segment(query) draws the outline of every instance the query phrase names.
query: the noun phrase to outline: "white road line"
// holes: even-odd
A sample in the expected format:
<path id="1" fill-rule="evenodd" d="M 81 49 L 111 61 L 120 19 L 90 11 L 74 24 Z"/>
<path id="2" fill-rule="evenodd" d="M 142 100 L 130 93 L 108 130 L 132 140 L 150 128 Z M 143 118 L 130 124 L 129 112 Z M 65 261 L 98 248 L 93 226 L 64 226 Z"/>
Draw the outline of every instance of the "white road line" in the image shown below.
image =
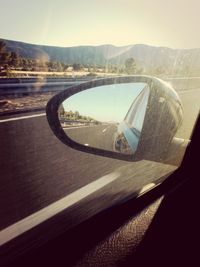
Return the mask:
<path id="1" fill-rule="evenodd" d="M 107 128 L 106 128 L 104 129 L 103 129 L 102 133 L 106 132 Z"/>
<path id="2" fill-rule="evenodd" d="M 12 121 L 14 121 L 26 119 L 37 117 L 44 116 L 46 116 L 46 113 L 40 113 L 42 114 L 37 114 L 26 116 L 19 117 L 15 118 L 12 118 L 0 120 L 0 123 Z"/>
<path id="3" fill-rule="evenodd" d="M 93 127 L 95 126 L 76 126 L 72 127 L 63 127 L 63 130 L 67 130 L 76 129 L 86 128 Z"/>
<path id="4" fill-rule="evenodd" d="M 43 222 L 69 207 L 80 201 L 96 191 L 100 189 L 113 181 L 118 178 L 120 174 L 117 172 L 113 172 L 107 175 L 106 175 L 91 183 L 79 189 L 65 197 L 61 199 L 31 215 L 0 231 L 0 245 L 2 245 L 13 239 Z"/>

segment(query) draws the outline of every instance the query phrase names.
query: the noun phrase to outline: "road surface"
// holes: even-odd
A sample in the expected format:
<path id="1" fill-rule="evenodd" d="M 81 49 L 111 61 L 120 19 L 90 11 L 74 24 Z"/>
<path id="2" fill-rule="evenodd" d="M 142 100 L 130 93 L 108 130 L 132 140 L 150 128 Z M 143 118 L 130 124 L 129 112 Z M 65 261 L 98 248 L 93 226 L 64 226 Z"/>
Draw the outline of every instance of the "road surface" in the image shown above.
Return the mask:
<path id="1" fill-rule="evenodd" d="M 36 217 L 41 216 L 38 224 L 56 214 L 62 211 L 67 207 L 69 211 L 68 224 L 69 227 L 75 223 L 85 219 L 103 209 L 135 193 L 144 192 L 150 188 L 155 184 L 166 178 L 168 174 L 174 170 L 175 166 L 143 160 L 141 161 L 132 163 L 96 156 L 73 150 L 60 142 L 53 134 L 48 125 L 45 114 L 31 114 L 33 115 L 16 118 L 11 118 L 0 122 L 0 138 L 1 142 L 0 157 L 1 182 L 0 191 L 0 236 L 3 244 L 9 241 L 8 232 L 11 233 L 10 239 L 37 225 Z M 199 111 L 200 88 L 180 91 L 180 96 L 182 100 L 184 109 L 184 119 L 182 127 L 177 133 L 177 137 L 189 138 L 196 118 Z M 27 221 L 29 225 L 26 229 Z M 13 229 L 17 229 L 14 234 Z"/>
<path id="2" fill-rule="evenodd" d="M 102 125 L 98 125 L 82 126 L 76 127 L 64 128 L 64 130 L 69 137 L 76 142 L 84 145 L 87 146 L 113 151 L 114 135 L 117 131 L 117 125 L 115 124 L 104 124 Z"/>

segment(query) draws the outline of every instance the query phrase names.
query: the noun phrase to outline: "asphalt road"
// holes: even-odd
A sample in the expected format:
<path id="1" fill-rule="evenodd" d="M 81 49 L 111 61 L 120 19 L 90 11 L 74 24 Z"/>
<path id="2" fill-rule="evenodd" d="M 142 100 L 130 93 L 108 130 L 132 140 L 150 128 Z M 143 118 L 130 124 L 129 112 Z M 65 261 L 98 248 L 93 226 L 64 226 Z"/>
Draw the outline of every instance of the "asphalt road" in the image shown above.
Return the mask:
<path id="1" fill-rule="evenodd" d="M 109 124 L 109 125 L 104 124 L 104 125 L 81 126 L 73 128 L 74 127 L 66 128 L 64 129 L 66 133 L 70 138 L 78 143 L 96 148 L 104 149 L 106 150 L 113 151 L 114 134 L 115 134 L 117 130 L 117 126 L 113 124 Z"/>
<path id="2" fill-rule="evenodd" d="M 118 174 L 118 180 L 121 177 L 126 180 L 132 179 L 131 183 L 133 183 L 131 190 L 138 189 L 142 187 L 149 179 L 149 182 L 155 180 L 155 177 L 160 177 L 175 167 L 169 166 L 164 166 L 161 164 L 145 161 L 132 163 L 95 156 L 76 151 L 64 145 L 54 136 L 49 127 L 45 116 L 37 117 L 9 122 L 1 123 L 0 138 L 3 142 L 0 152 L 0 168 L 3 175 L 1 176 L 0 223 L 1 229 L 39 210 L 82 187 L 104 176 L 114 172 Z M 116 185 L 112 184 L 111 191 L 106 190 L 103 195 L 116 194 L 120 195 L 119 187 L 115 192 Z M 125 191 L 130 189 L 122 179 L 123 187 Z M 95 210 L 95 205 L 91 207 Z M 147 171 L 143 172 L 145 167 Z M 6 199 L 6 206 L 4 204 Z"/>
<path id="3" fill-rule="evenodd" d="M 55 214 L 63 210 L 59 208 L 64 202 L 58 202 L 59 207 L 51 206 L 57 201 L 68 201 L 70 214 L 69 217 L 69 227 L 75 222 L 83 220 L 97 212 L 135 193 L 143 192 L 155 184 L 166 178 L 168 174 L 174 170 L 175 166 L 154 162 L 144 160 L 132 163 L 86 154 L 82 152 L 76 151 L 62 144 L 53 134 L 48 125 L 45 114 L 37 117 L 28 117 L 0 122 L 0 138 L 1 142 L 0 157 L 0 168 L 1 172 L 0 187 L 0 230 L 6 229 L 21 220 L 26 218 L 32 214 L 40 211 L 44 219 L 49 217 L 43 214 L 49 212 L 48 207 L 55 210 Z M 180 91 L 180 96 L 182 100 L 184 109 L 184 121 L 182 126 L 176 137 L 189 138 L 196 118 L 199 111 L 200 88 L 198 88 Z M 67 196 L 73 197 L 73 200 L 66 199 Z M 84 186 L 86 191 L 80 191 Z M 95 185 L 91 188 L 86 185 Z M 77 198 L 81 193 L 83 197 Z M 91 139 L 86 142 L 91 144 Z"/>

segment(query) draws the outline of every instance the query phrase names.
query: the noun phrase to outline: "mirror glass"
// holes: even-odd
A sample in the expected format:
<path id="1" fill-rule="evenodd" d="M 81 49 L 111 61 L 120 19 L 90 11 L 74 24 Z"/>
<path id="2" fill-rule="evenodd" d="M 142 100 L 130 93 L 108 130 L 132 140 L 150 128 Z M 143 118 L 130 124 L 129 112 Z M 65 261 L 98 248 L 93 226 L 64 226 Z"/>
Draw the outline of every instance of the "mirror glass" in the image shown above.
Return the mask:
<path id="1" fill-rule="evenodd" d="M 91 88 L 73 95 L 61 103 L 58 112 L 60 123 L 67 136 L 75 142 L 83 145 L 124 154 L 134 154 L 136 151 L 142 129 L 149 96 L 149 86 L 145 83 L 125 83 L 121 84 L 117 84 L 107 85 Z"/>

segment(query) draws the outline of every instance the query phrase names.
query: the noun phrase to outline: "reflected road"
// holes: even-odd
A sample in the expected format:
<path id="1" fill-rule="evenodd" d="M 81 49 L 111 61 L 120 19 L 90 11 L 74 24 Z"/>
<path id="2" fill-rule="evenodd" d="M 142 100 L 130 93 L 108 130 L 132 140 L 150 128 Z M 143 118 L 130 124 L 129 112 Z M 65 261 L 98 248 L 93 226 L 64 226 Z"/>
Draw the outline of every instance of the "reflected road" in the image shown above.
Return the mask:
<path id="1" fill-rule="evenodd" d="M 117 126 L 112 124 L 111 125 L 107 125 L 103 124 L 105 125 L 96 125 L 86 126 L 71 128 L 63 128 L 66 133 L 70 138 L 78 143 L 88 146 L 96 148 L 104 149 L 106 150 L 113 151 L 114 134 L 117 132 Z"/>

